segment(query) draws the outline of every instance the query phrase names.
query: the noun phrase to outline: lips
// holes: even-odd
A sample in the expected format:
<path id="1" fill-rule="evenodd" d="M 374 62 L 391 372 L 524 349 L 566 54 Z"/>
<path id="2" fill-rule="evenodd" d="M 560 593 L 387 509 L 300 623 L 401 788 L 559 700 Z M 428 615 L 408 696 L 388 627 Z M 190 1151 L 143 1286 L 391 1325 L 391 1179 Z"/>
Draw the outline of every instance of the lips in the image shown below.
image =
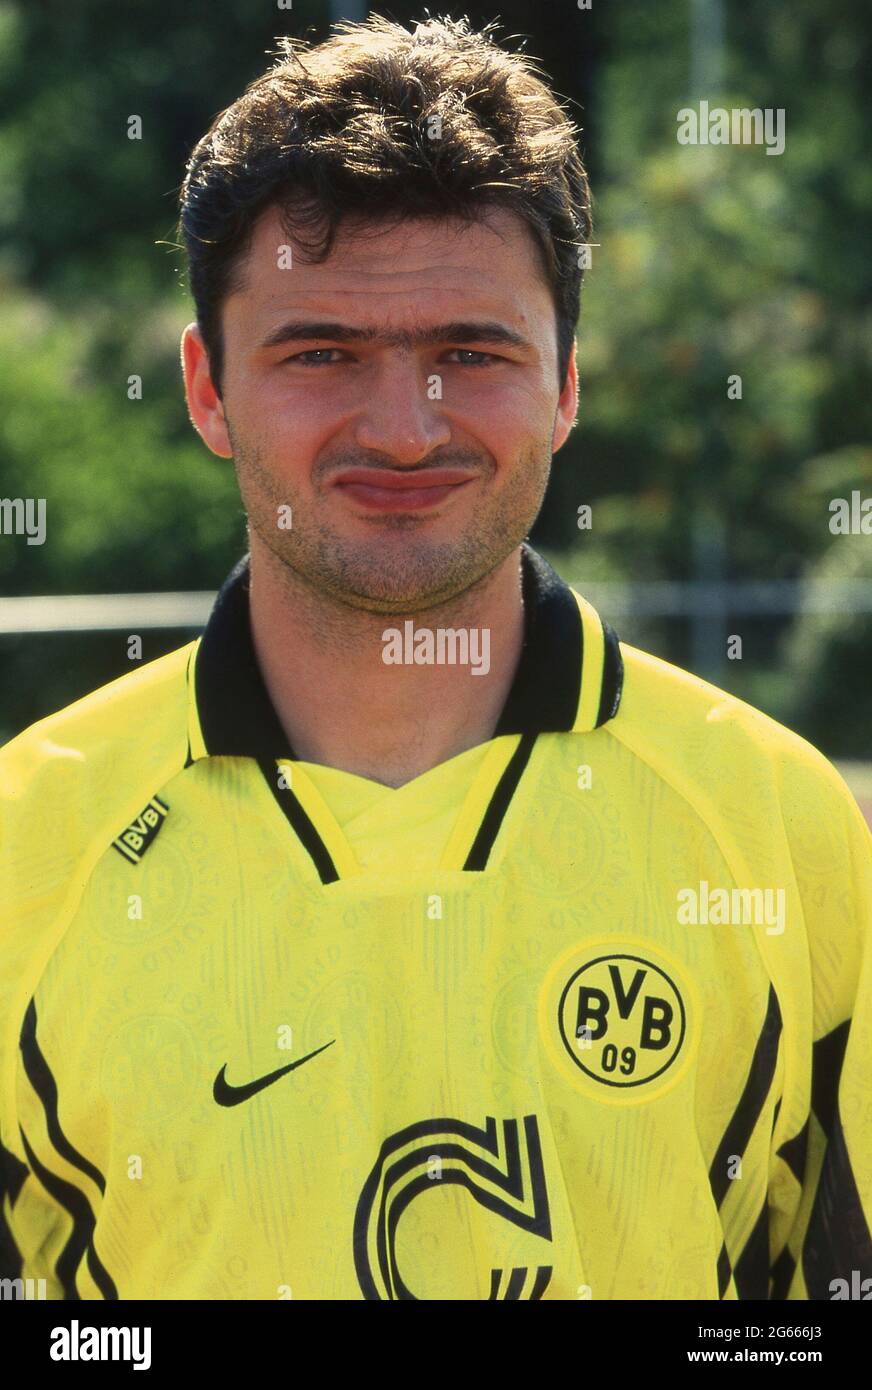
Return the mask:
<path id="1" fill-rule="evenodd" d="M 468 470 L 445 468 L 429 468 L 424 470 L 360 469 L 347 470 L 337 475 L 332 485 L 350 499 L 368 508 L 385 511 L 416 510 L 436 505 L 461 489 L 474 479 Z"/>

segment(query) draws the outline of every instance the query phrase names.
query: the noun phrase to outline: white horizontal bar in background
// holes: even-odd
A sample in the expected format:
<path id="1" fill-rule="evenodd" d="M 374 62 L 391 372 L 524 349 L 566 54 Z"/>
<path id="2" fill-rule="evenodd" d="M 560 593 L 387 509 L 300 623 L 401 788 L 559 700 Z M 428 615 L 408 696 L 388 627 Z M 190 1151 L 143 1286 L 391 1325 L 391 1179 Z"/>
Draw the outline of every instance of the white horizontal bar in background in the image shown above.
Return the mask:
<path id="1" fill-rule="evenodd" d="M 798 611 L 814 613 L 848 612 L 872 614 L 872 580 L 819 580 L 811 584 L 795 580 L 717 584 L 663 581 L 644 583 L 571 581 L 573 585 L 609 620 L 616 615 L 655 617 L 704 617 L 789 615 Z M 164 593 L 0 597 L 0 634 L 78 631 L 122 630 L 132 633 L 147 629 L 198 628 L 204 626 L 215 598 L 214 590 Z"/>
<path id="2" fill-rule="evenodd" d="M 607 619 L 611 613 L 664 617 L 747 616 L 788 615 L 801 611 L 811 613 L 849 612 L 858 613 L 872 612 L 872 580 L 817 580 L 811 582 L 800 580 L 749 581 L 722 584 L 684 581 L 654 581 L 646 583 L 595 582 L 570 581 Z"/>
<path id="3" fill-rule="evenodd" d="M 205 625 L 215 597 L 212 591 L 128 594 L 35 596 L 0 599 L 0 634 L 77 631 L 122 630 L 136 634 L 140 629 L 169 628 L 197 628 Z"/>

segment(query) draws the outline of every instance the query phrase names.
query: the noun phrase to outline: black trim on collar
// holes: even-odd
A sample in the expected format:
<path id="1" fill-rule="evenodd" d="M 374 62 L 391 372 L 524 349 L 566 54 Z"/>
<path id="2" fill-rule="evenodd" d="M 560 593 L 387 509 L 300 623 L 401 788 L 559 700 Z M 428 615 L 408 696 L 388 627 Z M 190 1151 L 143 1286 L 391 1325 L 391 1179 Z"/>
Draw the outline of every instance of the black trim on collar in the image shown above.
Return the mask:
<path id="1" fill-rule="evenodd" d="M 521 777 L 528 763 L 536 741 L 536 734 L 530 733 L 523 736 L 497 785 L 463 867 L 467 871 L 483 871 L 487 866 L 489 856 Z"/>
<path id="2" fill-rule="evenodd" d="M 525 543 L 522 547 L 522 589 L 524 612 L 523 645 L 518 667 L 493 736 L 572 730 L 575 723 L 580 695 L 583 651 L 583 629 L 578 606 L 571 590 L 542 556 Z"/>
<path id="3" fill-rule="evenodd" d="M 249 615 L 249 556 L 245 555 L 236 565 L 220 589 L 203 635 L 195 664 L 195 685 L 197 709 L 204 746 L 208 755 L 231 756 L 250 756 L 270 763 L 279 758 L 291 760 L 295 756 L 267 692 L 254 651 Z"/>
<path id="4" fill-rule="evenodd" d="M 249 555 L 239 561 L 222 586 L 206 626 L 196 658 L 194 678 L 198 718 L 207 755 L 250 756 L 262 761 L 293 760 L 295 755 L 266 690 L 254 650 L 249 617 Z M 572 731 L 577 717 L 583 657 L 583 624 L 572 590 L 534 549 L 524 542 L 521 549 L 524 632 L 520 661 L 493 736 Z M 603 623 L 605 642 L 603 679 L 597 725 L 614 716 L 620 699 L 623 665 L 616 635 Z"/>
<path id="5" fill-rule="evenodd" d="M 596 723 L 597 728 L 615 716 L 619 707 L 623 688 L 624 666 L 619 644 L 619 638 L 609 624 L 601 619 L 604 635 L 604 648 L 603 671 L 600 703 Z"/>
<path id="6" fill-rule="evenodd" d="M 332 858 L 316 827 L 289 786 L 279 788 L 276 776 L 276 765 L 273 759 L 259 761 L 262 774 L 274 796 L 276 801 L 313 863 L 324 885 L 339 881 L 339 876 Z"/>

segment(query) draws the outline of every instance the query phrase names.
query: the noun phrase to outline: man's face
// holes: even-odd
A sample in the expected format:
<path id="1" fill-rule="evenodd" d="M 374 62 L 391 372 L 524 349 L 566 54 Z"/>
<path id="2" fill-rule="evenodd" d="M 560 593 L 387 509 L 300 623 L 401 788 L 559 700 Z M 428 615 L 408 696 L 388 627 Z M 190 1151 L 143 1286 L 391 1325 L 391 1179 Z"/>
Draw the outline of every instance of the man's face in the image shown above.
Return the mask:
<path id="1" fill-rule="evenodd" d="M 573 426 L 577 401 L 574 358 L 562 393 L 557 382 L 556 314 L 525 223 L 509 212 L 493 211 L 485 225 L 413 220 L 391 230 L 369 224 L 362 236 L 343 223 L 328 261 L 308 265 L 289 244 L 275 207 L 257 223 L 243 270 L 244 287 L 227 298 L 223 311 L 224 357 L 223 403 L 215 396 L 200 335 L 192 325 L 184 332 L 183 355 L 190 415 L 209 447 L 223 457 L 233 456 L 250 526 L 263 546 L 309 584 L 348 605 L 379 612 L 416 612 L 453 598 L 497 568 L 526 536 L 540 508 L 552 459 Z"/>

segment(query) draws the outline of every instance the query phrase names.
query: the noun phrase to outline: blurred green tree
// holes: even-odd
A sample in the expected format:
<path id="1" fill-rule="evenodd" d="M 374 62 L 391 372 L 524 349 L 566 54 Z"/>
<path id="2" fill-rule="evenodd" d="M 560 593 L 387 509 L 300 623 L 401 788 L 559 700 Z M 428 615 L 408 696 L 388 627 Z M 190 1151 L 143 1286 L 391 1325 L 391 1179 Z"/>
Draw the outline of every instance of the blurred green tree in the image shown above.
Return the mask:
<path id="1" fill-rule="evenodd" d="M 763 7 L 726 3 L 724 78 L 712 104 L 786 108 L 787 150 L 775 158 L 756 146 L 684 147 L 676 143 L 677 111 L 690 101 L 690 0 L 629 0 L 579 16 L 511 0 L 504 32 L 529 32 L 528 51 L 551 58 L 563 95 L 572 99 L 570 39 L 585 85 L 585 110 L 572 112 L 595 136 L 595 248 L 584 291 L 578 343 L 582 390 L 579 427 L 555 461 L 552 486 L 534 536 L 573 578 L 694 578 L 694 517 L 706 508 L 722 527 L 729 578 L 825 578 L 863 552 L 863 538 L 841 545 L 828 529 L 827 488 L 867 487 L 872 426 L 869 225 L 872 173 L 865 155 L 872 100 L 869 47 L 872 13 L 861 0 L 776 0 Z M 5 594 L 200 587 L 215 585 L 243 545 L 243 520 L 230 466 L 212 458 L 190 430 L 180 392 L 177 335 L 190 314 L 174 240 L 177 192 L 190 148 L 214 115 L 260 72 L 281 30 L 325 35 L 326 7 L 317 0 L 297 0 L 291 13 L 252 8 L 248 0 L 190 0 L 181 11 L 168 0 L 0 3 L 0 294 L 0 494 L 46 496 L 51 544 L 33 548 L 7 538 L 0 548 L 0 586 Z M 732 687 L 825 743 L 826 672 L 809 661 L 809 640 L 822 661 L 830 641 L 849 651 L 842 687 L 869 716 L 868 680 L 859 674 L 872 632 L 867 614 L 824 633 L 802 619 L 791 639 L 788 619 L 748 625 L 750 651 L 728 674 Z M 124 667 L 117 636 L 74 643 L 35 680 L 34 639 L 0 639 L 9 674 L 1 717 L 7 733 Z M 648 624 L 657 651 L 688 664 L 685 622 Z M 384 10 L 404 22 L 423 14 L 423 6 L 400 0 Z M 594 529 L 579 532 L 575 517 L 582 502 L 594 506 Z M 860 721 L 839 737 L 868 752 Z M 443 10 L 483 19 L 483 7 L 450 4 Z M 727 377 L 741 376 L 742 400 L 727 399 Z M 126 138 L 131 115 L 143 118 L 143 140 Z M 128 399 L 128 378 L 142 377 L 143 400 Z M 182 639 L 168 632 L 155 637 L 165 650 Z"/>

